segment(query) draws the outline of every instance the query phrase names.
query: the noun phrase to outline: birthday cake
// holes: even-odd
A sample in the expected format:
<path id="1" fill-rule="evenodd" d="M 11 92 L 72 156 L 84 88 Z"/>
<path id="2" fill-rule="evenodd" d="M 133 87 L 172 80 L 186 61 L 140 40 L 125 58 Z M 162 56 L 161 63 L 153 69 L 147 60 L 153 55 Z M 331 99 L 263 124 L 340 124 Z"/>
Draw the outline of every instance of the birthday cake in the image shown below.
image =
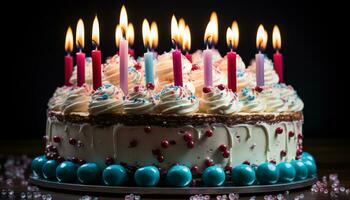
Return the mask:
<path id="1" fill-rule="evenodd" d="M 302 129 L 304 104 L 292 87 L 281 82 L 271 60 L 264 58 L 264 86 L 257 86 L 257 67 L 254 61 L 247 68 L 238 54 L 236 58 L 236 90 L 227 87 L 227 56 L 223 57 L 215 50 L 211 50 L 213 55 L 212 80 L 210 87 L 205 80 L 204 52 L 198 50 L 192 55 L 192 61 L 183 55 L 180 57 L 182 65 L 181 84 L 176 84 L 173 76 L 174 50 L 154 57 L 154 83 L 148 81 L 144 58 L 135 59 L 129 55 L 127 62 L 128 66 L 126 83 L 121 84 L 121 56 L 116 55 L 108 59 L 102 66 L 102 85 L 96 89 L 92 89 L 92 61 L 88 57 L 85 62 L 85 84 L 77 87 L 77 66 L 73 72 L 70 80 L 71 86 L 58 87 L 48 104 L 45 143 L 45 155 L 33 160 L 33 171 L 37 176 L 61 182 L 79 182 L 85 184 L 156 186 L 163 185 L 178 187 L 193 186 L 220 186 L 224 184 L 244 185 L 261 184 L 271 184 L 305 179 L 316 175 L 315 163 L 311 155 L 303 153 L 303 133 Z M 121 85 L 128 86 L 123 91 Z"/>

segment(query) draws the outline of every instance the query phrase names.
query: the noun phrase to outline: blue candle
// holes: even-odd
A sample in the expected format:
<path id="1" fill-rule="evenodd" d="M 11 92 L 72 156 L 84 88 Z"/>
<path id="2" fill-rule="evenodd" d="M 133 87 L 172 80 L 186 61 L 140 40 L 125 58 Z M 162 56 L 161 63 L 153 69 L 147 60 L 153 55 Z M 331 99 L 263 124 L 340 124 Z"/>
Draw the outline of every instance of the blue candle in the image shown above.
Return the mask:
<path id="1" fill-rule="evenodd" d="M 149 82 L 150 83 L 154 84 L 154 67 L 153 52 L 149 51 L 145 52 L 147 53 L 144 53 L 145 72 L 145 74 L 146 86 Z"/>

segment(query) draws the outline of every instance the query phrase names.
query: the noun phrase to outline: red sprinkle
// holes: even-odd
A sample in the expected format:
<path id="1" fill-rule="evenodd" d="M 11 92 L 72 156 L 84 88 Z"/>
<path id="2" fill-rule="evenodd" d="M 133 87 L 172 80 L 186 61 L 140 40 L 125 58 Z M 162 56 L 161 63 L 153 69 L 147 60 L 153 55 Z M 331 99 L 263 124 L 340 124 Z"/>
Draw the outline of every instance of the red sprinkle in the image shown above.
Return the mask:
<path id="1" fill-rule="evenodd" d="M 105 163 L 106 165 L 110 165 L 114 163 L 114 159 L 112 157 L 108 156 L 105 158 Z"/>
<path id="2" fill-rule="evenodd" d="M 219 151 L 223 152 L 227 150 L 227 146 L 225 144 L 221 144 L 218 149 L 219 149 Z"/>
<path id="3" fill-rule="evenodd" d="M 199 169 L 197 165 L 195 165 L 191 167 L 191 172 L 194 173 L 198 173 Z"/>
<path id="4" fill-rule="evenodd" d="M 271 163 L 275 165 L 276 165 L 276 161 L 274 160 L 270 160 L 270 164 Z"/>
<path id="5" fill-rule="evenodd" d="M 192 64 L 192 68 L 191 69 L 192 71 L 199 70 L 200 69 L 199 65 L 195 64 Z"/>
<path id="6" fill-rule="evenodd" d="M 65 159 L 61 156 L 58 156 L 56 160 L 58 163 L 62 163 Z"/>
<path id="7" fill-rule="evenodd" d="M 243 164 L 250 165 L 251 163 L 247 160 L 243 162 Z"/>
<path id="8" fill-rule="evenodd" d="M 283 133 L 283 129 L 281 127 L 277 127 L 279 128 L 276 128 L 275 133 L 278 134 L 282 134 Z"/>
<path id="9" fill-rule="evenodd" d="M 155 89 L 155 85 L 152 83 L 147 83 L 147 86 L 146 84 L 147 89 L 154 90 Z"/>
<path id="10" fill-rule="evenodd" d="M 58 158 L 59 154 L 57 152 L 53 152 L 55 153 L 52 153 L 52 159 L 56 160 Z"/>
<path id="11" fill-rule="evenodd" d="M 292 137 L 296 134 L 292 131 L 291 131 L 288 133 L 289 137 Z"/>
<path id="12" fill-rule="evenodd" d="M 303 139 L 303 136 L 300 132 L 298 135 L 298 139 Z"/>
<path id="13" fill-rule="evenodd" d="M 296 153 L 297 156 L 301 156 L 303 152 L 303 150 L 302 149 L 298 149 Z"/>
<path id="14" fill-rule="evenodd" d="M 72 162 L 77 163 L 79 162 L 79 159 L 76 157 L 72 157 L 71 160 Z"/>
<path id="15" fill-rule="evenodd" d="M 284 150 L 283 149 L 280 153 L 281 157 L 285 157 L 287 154 L 288 153 Z"/>
<path id="16" fill-rule="evenodd" d="M 188 141 L 187 143 L 187 147 L 191 149 L 194 148 L 194 143 L 195 145 L 194 141 Z"/>
<path id="17" fill-rule="evenodd" d="M 186 133 L 183 137 L 183 138 L 186 142 L 194 140 L 193 139 L 192 134 L 190 133 Z"/>
<path id="18" fill-rule="evenodd" d="M 79 159 L 78 162 L 81 166 L 82 165 L 86 163 L 86 161 L 82 159 Z"/>
<path id="19" fill-rule="evenodd" d="M 59 136 L 55 136 L 54 135 L 53 140 L 55 143 L 60 143 L 61 142 L 61 138 Z"/>
<path id="20" fill-rule="evenodd" d="M 136 147 L 138 143 L 137 140 L 133 139 L 131 142 L 130 140 L 129 147 L 130 148 Z"/>
<path id="21" fill-rule="evenodd" d="M 208 137 L 214 136 L 213 135 L 213 131 L 210 129 L 209 129 L 205 131 L 205 135 Z"/>
<path id="22" fill-rule="evenodd" d="M 151 126 L 146 126 L 145 125 L 144 130 L 146 133 L 150 133 L 152 129 Z"/>
<path id="23" fill-rule="evenodd" d="M 203 91 L 204 93 L 208 93 L 211 92 L 211 88 L 207 87 L 203 87 Z"/>
<path id="24" fill-rule="evenodd" d="M 169 141 L 165 139 L 166 140 L 162 140 L 161 142 L 161 146 L 164 148 L 168 148 L 169 146 Z"/>
<path id="25" fill-rule="evenodd" d="M 214 164 L 212 159 L 208 158 L 206 158 L 205 161 L 205 165 L 208 166 L 212 166 Z"/>
<path id="26" fill-rule="evenodd" d="M 53 159 L 53 154 L 51 153 L 47 153 L 46 156 L 46 158 L 50 160 Z"/>
<path id="27" fill-rule="evenodd" d="M 224 169 L 226 172 L 231 172 L 232 171 L 232 167 L 228 165 L 226 165 Z"/>
<path id="28" fill-rule="evenodd" d="M 255 88 L 255 92 L 256 91 L 259 93 L 263 91 L 263 88 L 259 86 L 256 86 Z"/>
<path id="29" fill-rule="evenodd" d="M 157 158 L 158 162 L 162 163 L 164 160 L 164 156 L 163 155 L 159 155 Z"/>
<path id="30" fill-rule="evenodd" d="M 136 85 L 138 86 L 135 86 L 133 90 L 134 90 L 135 93 L 139 92 L 140 88 L 140 86 Z"/>
<path id="31" fill-rule="evenodd" d="M 69 138 L 69 144 L 74 145 L 78 144 L 77 143 L 77 140 L 73 138 Z"/>
<path id="32" fill-rule="evenodd" d="M 221 84 L 220 83 L 217 87 L 219 88 L 217 89 L 224 90 L 225 89 L 225 85 Z"/>
<path id="33" fill-rule="evenodd" d="M 142 67 L 141 63 L 137 62 L 134 66 L 136 70 L 140 70 Z"/>
<path id="34" fill-rule="evenodd" d="M 226 158 L 227 158 L 231 155 L 230 154 L 229 150 L 225 150 L 223 153 L 223 157 Z"/>

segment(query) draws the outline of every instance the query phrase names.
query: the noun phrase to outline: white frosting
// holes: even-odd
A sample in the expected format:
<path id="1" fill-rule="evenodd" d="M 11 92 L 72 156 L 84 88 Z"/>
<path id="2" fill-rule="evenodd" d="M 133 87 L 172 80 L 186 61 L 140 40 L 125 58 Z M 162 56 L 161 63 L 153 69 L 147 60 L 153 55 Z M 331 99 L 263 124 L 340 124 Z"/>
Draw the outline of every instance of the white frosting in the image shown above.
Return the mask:
<path id="1" fill-rule="evenodd" d="M 55 92 L 53 96 L 50 99 L 48 103 L 48 106 L 49 110 L 56 111 L 61 111 L 61 107 L 64 102 L 66 99 L 68 95 L 68 93 L 71 88 L 72 87 L 64 86 L 62 87 L 58 87 Z"/>
<path id="2" fill-rule="evenodd" d="M 156 100 L 154 97 L 153 90 L 148 89 L 143 86 L 135 86 L 133 91 L 129 93 L 129 95 L 128 99 L 125 103 L 124 106 L 124 110 L 126 113 L 133 114 L 141 114 L 152 113 L 156 105 Z"/>
<path id="3" fill-rule="evenodd" d="M 230 114 L 239 112 L 241 108 L 241 104 L 238 99 L 237 95 L 230 90 L 226 88 L 222 90 L 217 87 L 210 87 L 210 92 L 202 94 L 201 108 L 202 112 L 213 114 Z"/>
<path id="4" fill-rule="evenodd" d="M 105 84 L 96 90 L 92 96 L 89 105 L 89 113 L 92 115 L 110 114 L 121 113 L 123 112 L 123 93 L 120 89 L 116 87 L 111 84 L 105 83 Z"/>
<path id="5" fill-rule="evenodd" d="M 241 112 L 252 112 L 250 113 L 264 112 L 266 108 L 266 105 L 264 101 L 257 95 L 255 91 L 249 88 L 243 88 L 239 93 L 239 98 L 243 105 L 241 109 Z"/>
<path id="6" fill-rule="evenodd" d="M 265 56 L 264 63 L 264 76 L 265 86 L 272 86 L 278 83 L 279 82 L 279 78 L 275 70 L 274 71 L 274 66 L 272 61 L 266 57 Z M 248 71 L 249 71 L 254 74 L 253 79 L 255 80 L 253 80 L 256 86 L 256 65 L 255 61 L 252 61 L 251 65 L 248 67 Z"/>
<path id="7" fill-rule="evenodd" d="M 203 67 L 202 67 L 198 65 L 199 69 L 192 70 L 190 74 L 190 79 L 193 84 L 195 88 L 195 94 L 198 96 L 200 96 L 202 91 L 202 89 L 204 86 L 204 74 Z M 227 80 L 225 75 L 215 68 L 213 68 L 213 85 L 215 85 L 226 84 Z"/>
<path id="8" fill-rule="evenodd" d="M 272 87 L 264 87 L 260 95 L 264 102 L 265 102 L 266 106 L 265 112 L 284 112 L 288 110 L 288 106 L 285 103 L 280 96 L 279 92 L 276 88 Z"/>
<path id="9" fill-rule="evenodd" d="M 278 91 L 279 92 L 281 97 L 287 105 L 288 109 L 286 110 L 292 112 L 302 111 L 304 107 L 304 104 L 300 97 L 298 96 L 296 91 L 294 90 L 292 86 L 287 86 L 284 84 L 279 84 L 275 85 L 275 87 Z"/>
<path id="10" fill-rule="evenodd" d="M 92 91 L 90 87 L 86 84 L 85 84 L 81 87 L 75 87 L 70 90 L 67 97 L 62 105 L 62 110 L 64 114 L 69 114 L 73 112 L 84 112 L 84 113 L 88 112 L 88 106 L 90 98 L 91 91 Z"/>

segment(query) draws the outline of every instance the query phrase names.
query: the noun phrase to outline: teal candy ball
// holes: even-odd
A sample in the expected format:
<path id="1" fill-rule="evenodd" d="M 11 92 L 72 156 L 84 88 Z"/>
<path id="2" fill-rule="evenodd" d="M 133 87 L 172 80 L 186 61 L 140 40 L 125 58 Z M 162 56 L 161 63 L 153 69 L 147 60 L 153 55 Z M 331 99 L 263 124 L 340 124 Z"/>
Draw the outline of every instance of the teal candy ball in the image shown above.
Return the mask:
<path id="1" fill-rule="evenodd" d="M 80 166 L 77 171 L 77 176 L 79 181 L 84 184 L 94 184 L 99 183 L 101 175 L 101 172 L 99 167 L 94 163 L 87 163 Z"/>
<path id="2" fill-rule="evenodd" d="M 43 177 L 42 170 L 43 165 L 47 162 L 47 160 L 45 156 L 39 156 L 37 157 L 32 161 L 31 166 L 32 170 L 34 174 L 35 175 L 41 177 Z"/>
<path id="3" fill-rule="evenodd" d="M 58 163 L 54 160 L 49 160 L 43 165 L 42 170 L 43 176 L 45 179 L 52 180 L 56 179 L 56 169 L 58 165 Z"/>
<path id="4" fill-rule="evenodd" d="M 232 178 L 233 184 L 241 186 L 246 186 L 251 185 L 255 182 L 256 178 L 255 170 L 249 165 L 243 164 L 241 164 L 233 168 L 232 173 Z"/>
<path id="5" fill-rule="evenodd" d="M 303 152 L 301 156 L 301 159 L 304 160 L 309 160 L 315 163 L 315 160 L 313 156 L 307 152 Z"/>
<path id="6" fill-rule="evenodd" d="M 65 161 L 61 163 L 60 163 L 56 169 L 56 178 L 57 178 L 59 182 L 70 183 L 71 183 L 76 181 L 76 177 L 77 165 L 69 161 Z"/>
<path id="7" fill-rule="evenodd" d="M 155 186 L 158 184 L 160 178 L 160 174 L 158 168 L 154 166 L 146 166 L 138 169 L 136 171 L 134 175 L 134 177 L 135 181 L 138 186 L 150 187 Z"/>
<path id="8" fill-rule="evenodd" d="M 307 167 L 302 161 L 298 160 L 293 160 L 291 163 L 295 169 L 296 171 L 295 181 L 296 180 L 302 180 L 306 179 L 308 175 L 308 171 Z"/>
<path id="9" fill-rule="evenodd" d="M 315 162 L 314 162 L 310 160 L 302 160 L 302 161 L 307 168 L 308 173 L 308 177 L 316 177 L 317 172 L 317 168 Z"/>
<path id="10" fill-rule="evenodd" d="M 192 180 L 192 175 L 191 170 L 186 166 L 180 165 L 176 165 L 172 167 L 168 170 L 168 172 L 166 178 L 168 184 L 175 187 L 184 187 L 189 185 Z"/>
<path id="11" fill-rule="evenodd" d="M 103 174 L 103 180 L 106 185 L 115 186 L 119 186 L 124 184 L 127 180 L 127 172 L 123 166 L 119 165 L 111 165 L 104 169 Z"/>
<path id="12" fill-rule="evenodd" d="M 296 173 L 296 171 L 292 164 L 288 162 L 282 162 L 277 165 L 277 167 L 280 173 L 279 182 L 283 182 L 286 183 L 291 182 L 295 179 Z"/>
<path id="13" fill-rule="evenodd" d="M 264 163 L 260 165 L 259 165 L 256 172 L 256 176 L 260 184 L 276 184 L 279 179 L 279 171 L 275 165 L 271 163 Z"/>
<path id="14" fill-rule="evenodd" d="M 202 175 L 202 179 L 205 185 L 208 186 L 220 186 L 224 183 L 225 179 L 225 174 L 224 170 L 220 167 L 216 166 L 211 166 L 207 168 L 206 168 Z"/>

